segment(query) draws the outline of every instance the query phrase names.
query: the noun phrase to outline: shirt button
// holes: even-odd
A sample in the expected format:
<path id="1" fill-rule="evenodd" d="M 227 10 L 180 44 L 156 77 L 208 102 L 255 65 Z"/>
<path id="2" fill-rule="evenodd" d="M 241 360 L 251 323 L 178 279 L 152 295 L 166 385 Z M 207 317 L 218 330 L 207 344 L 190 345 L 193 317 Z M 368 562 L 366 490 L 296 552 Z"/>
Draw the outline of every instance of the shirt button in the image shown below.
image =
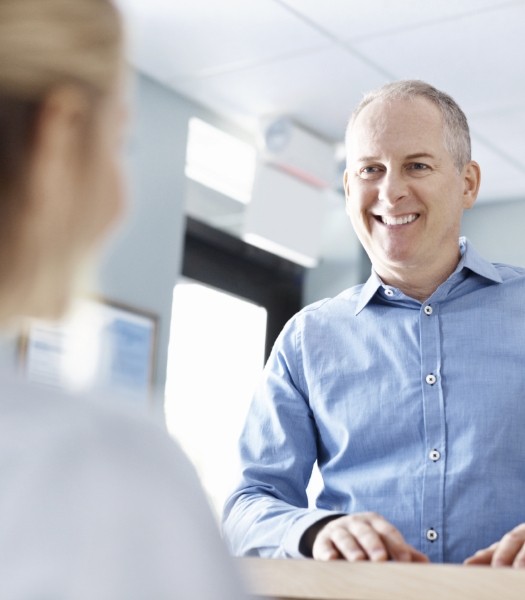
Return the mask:
<path id="1" fill-rule="evenodd" d="M 427 540 L 428 540 L 431 542 L 433 542 L 437 540 L 438 538 L 438 533 L 432 528 L 431 528 L 427 530 L 426 535 Z"/>
<path id="2" fill-rule="evenodd" d="M 430 385 L 434 385 L 436 383 L 437 379 L 435 375 L 431 373 L 432 374 L 428 374 L 425 379 L 426 383 Z"/>
<path id="3" fill-rule="evenodd" d="M 435 449 L 431 450 L 433 451 L 430 451 L 429 456 L 430 459 L 435 462 L 439 460 L 441 457 L 441 455 L 439 451 Z"/>
<path id="4" fill-rule="evenodd" d="M 385 295 L 392 297 L 394 295 L 394 291 L 393 290 L 389 288 L 385 288 L 384 291 Z"/>
<path id="5" fill-rule="evenodd" d="M 432 307 L 429 305 L 428 305 L 424 307 L 424 313 L 427 315 L 431 315 L 433 311 Z"/>

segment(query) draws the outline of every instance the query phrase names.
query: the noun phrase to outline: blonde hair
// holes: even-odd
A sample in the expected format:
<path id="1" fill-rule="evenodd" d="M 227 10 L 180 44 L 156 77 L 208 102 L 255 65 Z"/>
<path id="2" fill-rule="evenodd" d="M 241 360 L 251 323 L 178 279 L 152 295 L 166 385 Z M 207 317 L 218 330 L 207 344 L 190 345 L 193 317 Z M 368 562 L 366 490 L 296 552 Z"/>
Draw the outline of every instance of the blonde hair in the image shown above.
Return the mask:
<path id="1" fill-rule="evenodd" d="M 0 94 L 11 96 L 20 100 L 40 100 L 50 88 L 65 82 L 79 83 L 99 92 L 105 93 L 112 84 L 118 64 L 121 48 L 121 33 L 120 22 L 116 9 L 110 0 L 0 0 Z"/>
<path id="2" fill-rule="evenodd" d="M 20 199 L 10 206 L 8 200 L 19 188 L 29 156 L 39 107 L 53 89 L 64 84 L 80 85 L 93 99 L 106 95 L 114 85 L 121 61 L 122 35 L 120 18 L 111 0 L 0 0 L 0 220 L 12 216 L 21 209 Z"/>

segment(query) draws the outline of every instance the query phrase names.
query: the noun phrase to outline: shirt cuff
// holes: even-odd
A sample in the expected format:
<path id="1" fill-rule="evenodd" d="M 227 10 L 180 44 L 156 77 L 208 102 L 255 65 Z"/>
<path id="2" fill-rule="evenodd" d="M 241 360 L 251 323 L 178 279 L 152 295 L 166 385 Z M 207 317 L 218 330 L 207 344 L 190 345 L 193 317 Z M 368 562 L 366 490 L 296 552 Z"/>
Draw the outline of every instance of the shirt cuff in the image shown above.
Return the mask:
<path id="1" fill-rule="evenodd" d="M 306 558 L 299 550 L 300 540 L 307 529 L 318 521 L 327 517 L 334 517 L 342 516 L 347 513 L 343 513 L 332 511 L 319 509 L 317 510 L 309 511 L 297 519 L 291 526 L 285 534 L 282 545 L 286 556 L 293 558 Z"/>

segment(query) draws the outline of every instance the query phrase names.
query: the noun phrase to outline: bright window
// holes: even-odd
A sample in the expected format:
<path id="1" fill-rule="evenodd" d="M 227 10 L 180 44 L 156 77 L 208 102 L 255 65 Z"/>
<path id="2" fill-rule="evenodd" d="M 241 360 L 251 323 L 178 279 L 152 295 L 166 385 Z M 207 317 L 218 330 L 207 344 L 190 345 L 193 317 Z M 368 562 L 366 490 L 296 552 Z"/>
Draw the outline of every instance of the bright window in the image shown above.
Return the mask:
<path id="1" fill-rule="evenodd" d="M 172 321 L 169 349 L 165 412 L 168 430 L 179 442 L 194 464 L 217 515 L 221 513 L 223 504 L 234 483 L 237 472 L 237 445 L 239 436 L 253 392 L 263 368 L 267 310 L 250 302 L 195 282 L 183 280 L 174 289 Z"/>
<path id="2" fill-rule="evenodd" d="M 189 122 L 188 141 L 186 159 L 186 176 L 200 183 L 234 199 L 246 204 L 250 201 L 254 178 L 256 158 L 256 151 L 253 146 L 197 118 L 191 118 Z"/>

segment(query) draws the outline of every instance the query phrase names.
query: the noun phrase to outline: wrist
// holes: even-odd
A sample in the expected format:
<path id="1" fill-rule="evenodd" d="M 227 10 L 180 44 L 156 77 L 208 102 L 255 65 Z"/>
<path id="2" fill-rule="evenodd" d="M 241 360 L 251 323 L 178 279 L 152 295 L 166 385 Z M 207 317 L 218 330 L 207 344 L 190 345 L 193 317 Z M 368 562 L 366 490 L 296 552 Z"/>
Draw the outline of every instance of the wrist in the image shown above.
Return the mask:
<path id="1" fill-rule="evenodd" d="M 314 523 L 307 528 L 302 535 L 299 542 L 299 552 L 304 556 L 308 558 L 312 558 L 312 551 L 315 540 L 318 534 L 327 523 L 344 515 L 341 514 L 336 514 L 323 517 Z"/>

